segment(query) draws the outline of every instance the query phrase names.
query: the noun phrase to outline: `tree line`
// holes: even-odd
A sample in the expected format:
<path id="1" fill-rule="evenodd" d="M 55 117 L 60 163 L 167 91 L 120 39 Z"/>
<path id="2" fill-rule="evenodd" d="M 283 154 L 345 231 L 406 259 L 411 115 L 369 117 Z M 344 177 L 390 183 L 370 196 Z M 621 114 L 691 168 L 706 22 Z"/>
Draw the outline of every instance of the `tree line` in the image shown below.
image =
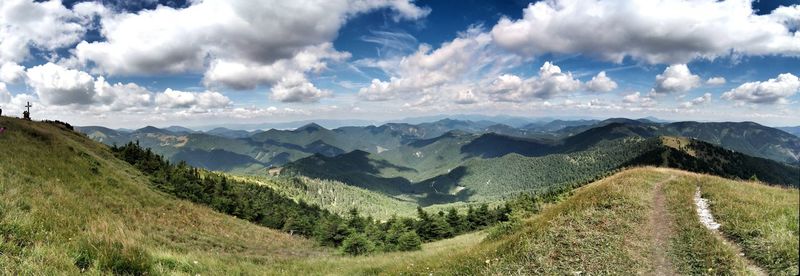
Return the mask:
<path id="1" fill-rule="evenodd" d="M 354 208 L 345 216 L 334 214 L 316 205 L 290 199 L 269 187 L 236 181 L 221 174 L 205 171 L 189 166 L 184 162 L 172 163 L 149 149 L 141 147 L 138 142 L 130 142 L 122 146 L 113 145 L 111 149 L 115 156 L 134 166 L 150 178 L 152 186 L 156 189 L 179 198 L 208 206 L 219 212 L 238 217 L 263 226 L 314 239 L 323 245 L 339 248 L 347 254 L 358 255 L 384 251 L 406 251 L 420 249 L 422 243 L 448 238 L 459 234 L 484 228 L 499 222 L 507 221 L 512 208 L 508 204 L 492 208 L 485 204 L 475 207 L 470 206 L 465 215 L 453 208 L 433 214 L 417 208 L 417 219 L 393 217 L 385 221 L 378 221 L 369 216 L 363 216 Z"/>

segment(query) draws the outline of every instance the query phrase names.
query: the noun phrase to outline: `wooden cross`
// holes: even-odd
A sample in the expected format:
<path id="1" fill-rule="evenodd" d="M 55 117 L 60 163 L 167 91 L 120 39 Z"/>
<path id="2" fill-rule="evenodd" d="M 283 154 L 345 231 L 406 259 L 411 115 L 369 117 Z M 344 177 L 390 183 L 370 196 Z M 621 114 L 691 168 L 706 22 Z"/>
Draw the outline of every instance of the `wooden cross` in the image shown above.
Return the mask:
<path id="1" fill-rule="evenodd" d="M 30 107 L 32 107 L 33 106 L 29 103 L 31 102 L 27 102 L 27 105 L 25 106 L 27 109 L 27 111 L 23 112 L 23 119 L 30 120 Z"/>

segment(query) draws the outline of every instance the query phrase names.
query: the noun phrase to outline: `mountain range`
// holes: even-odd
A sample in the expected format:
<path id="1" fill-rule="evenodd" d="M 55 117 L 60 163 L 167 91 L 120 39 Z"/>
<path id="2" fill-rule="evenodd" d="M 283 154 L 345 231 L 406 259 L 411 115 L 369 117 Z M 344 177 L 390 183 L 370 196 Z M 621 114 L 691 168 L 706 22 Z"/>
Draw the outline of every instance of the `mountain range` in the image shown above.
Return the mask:
<path id="1" fill-rule="evenodd" d="M 486 120 L 477 121 L 446 119 L 415 124 L 403 123 L 389 123 L 377 126 L 351 126 L 328 129 L 316 123 L 310 123 L 292 130 L 247 131 L 218 128 L 206 131 L 197 131 L 180 127 L 159 128 L 147 127 L 128 132 L 99 127 L 77 127 L 78 131 L 97 141 L 119 145 L 134 141 L 175 162 L 184 161 L 191 165 L 207 169 L 249 175 L 265 175 L 270 168 L 279 168 L 283 175 L 297 175 L 336 181 L 424 205 L 444 204 L 463 201 L 490 201 L 506 198 L 522 192 L 544 192 L 553 187 L 590 182 L 625 167 L 645 165 L 665 166 L 741 179 L 754 177 L 769 183 L 796 186 L 800 185 L 798 162 L 800 155 L 800 138 L 780 130 L 750 122 L 732 123 L 673 122 L 667 123 L 644 119 L 611 118 L 604 120 L 553 121 L 523 124 L 517 127 Z"/>

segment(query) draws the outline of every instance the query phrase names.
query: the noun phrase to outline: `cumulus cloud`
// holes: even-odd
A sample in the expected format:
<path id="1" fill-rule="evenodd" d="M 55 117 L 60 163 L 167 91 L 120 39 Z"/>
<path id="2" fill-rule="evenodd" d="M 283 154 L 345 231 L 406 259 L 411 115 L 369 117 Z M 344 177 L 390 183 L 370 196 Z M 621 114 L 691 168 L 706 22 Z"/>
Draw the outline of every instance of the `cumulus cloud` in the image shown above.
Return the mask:
<path id="1" fill-rule="evenodd" d="M 155 97 L 155 102 L 159 107 L 172 108 L 210 109 L 223 108 L 230 105 L 231 103 L 230 99 L 220 93 L 211 91 L 199 92 L 188 92 L 173 90 L 168 88 L 162 93 L 157 94 Z"/>
<path id="2" fill-rule="evenodd" d="M 457 93 L 455 97 L 454 102 L 458 104 L 472 104 L 477 102 L 477 98 L 471 90 L 462 90 L 458 92 Z"/>
<path id="3" fill-rule="evenodd" d="M 31 0 L 5 0 L 0 2 L 0 53 L 0 63 L 11 62 L 20 62 L 29 57 L 31 47 L 45 51 L 53 51 L 57 49 L 73 45 L 81 40 L 86 31 L 88 16 L 92 16 L 89 6 L 97 6 L 93 3 L 83 3 L 76 5 L 82 12 L 78 13 L 63 6 L 60 1 L 54 0 L 43 2 L 35 2 Z"/>
<path id="4" fill-rule="evenodd" d="M 578 90 L 581 86 L 581 82 L 573 77 L 571 73 L 563 73 L 559 67 L 550 62 L 546 62 L 540 67 L 538 75 L 524 80 L 517 76 L 509 74 L 505 74 L 498 77 L 490 84 L 486 91 L 492 99 L 497 101 L 522 102 L 533 98 L 548 99 L 558 95 L 569 93 Z"/>
<path id="5" fill-rule="evenodd" d="M 301 74 L 292 74 L 283 78 L 271 89 L 272 93 L 271 98 L 282 102 L 293 103 L 312 103 L 317 102 L 321 99 L 332 95 L 331 91 L 324 90 L 320 90 L 311 83 Z"/>
<path id="6" fill-rule="evenodd" d="M 109 110 L 116 111 L 148 107 L 152 105 L 153 97 L 153 93 L 144 88 L 132 83 L 124 84 L 120 83 L 110 84 L 102 76 L 97 78 L 94 84 L 95 93 L 95 101 L 104 107 Z"/>
<path id="7" fill-rule="evenodd" d="M 154 10 L 144 10 L 137 13 L 126 13 L 103 16 L 101 23 L 101 31 L 106 41 L 82 42 L 76 46 L 76 54 L 79 60 L 96 64 L 99 70 L 112 74 L 151 74 L 161 72 L 182 72 L 202 69 L 207 57 L 232 62 L 268 65 L 284 59 L 290 59 L 308 47 L 332 41 L 348 18 L 360 13 L 382 8 L 389 8 L 395 11 L 399 18 L 416 19 L 426 15 L 428 11 L 405 1 L 375 0 L 350 1 L 344 0 L 306 2 L 302 1 L 291 1 L 208 0 L 195 2 L 186 8 L 175 8 L 160 6 Z"/>
<path id="8" fill-rule="evenodd" d="M 434 50 L 430 45 L 424 44 L 420 46 L 415 53 L 407 56 L 385 60 L 362 60 L 358 62 L 359 65 L 379 68 L 391 76 L 386 82 L 374 78 L 370 85 L 359 90 L 359 95 L 362 99 L 370 101 L 384 101 L 401 96 L 410 97 L 437 90 L 444 85 L 453 83 L 469 74 L 475 73 L 495 62 L 502 62 L 500 57 L 491 58 L 485 50 L 491 41 L 491 37 L 476 27 L 468 30 L 455 39 Z"/>
<path id="9" fill-rule="evenodd" d="M 726 83 L 726 79 L 723 77 L 710 77 L 706 82 L 706 84 L 711 85 L 722 85 Z"/>
<path id="10" fill-rule="evenodd" d="M 618 87 L 617 83 L 610 78 L 606 76 L 606 71 L 601 71 L 589 81 L 586 84 L 587 89 L 594 92 L 608 92 L 613 90 Z"/>
<path id="11" fill-rule="evenodd" d="M 656 76 L 655 86 L 652 91 L 657 94 L 681 93 L 687 91 L 700 85 L 700 77 L 691 72 L 686 64 L 675 64 L 667 67 L 662 74 Z"/>
<path id="12" fill-rule="evenodd" d="M 683 108 L 691 108 L 700 105 L 706 104 L 710 102 L 711 100 L 711 94 L 709 93 L 705 93 L 704 95 L 693 99 L 690 101 L 683 102 L 681 105 Z"/>
<path id="13" fill-rule="evenodd" d="M 526 56 L 531 56 L 544 53 L 580 53 L 615 62 L 622 62 L 625 56 L 651 63 L 685 63 L 698 58 L 713 58 L 732 55 L 777 55 L 800 56 L 800 36 L 796 30 L 800 19 L 800 6 L 781 7 L 766 15 L 756 15 L 749 1 L 608 1 L 586 0 L 553 0 L 536 2 L 524 9 L 522 18 L 517 20 L 503 18 L 493 28 L 491 32 L 495 41 L 503 47 Z"/>
<path id="14" fill-rule="evenodd" d="M 96 111 L 141 111 L 153 106 L 153 102 L 160 107 L 176 109 L 181 108 L 196 110 L 221 108 L 228 107 L 231 103 L 230 99 L 218 92 L 209 91 L 203 92 L 186 92 L 168 89 L 161 93 L 154 93 L 134 83 L 110 83 L 102 76 L 95 78 L 85 72 L 73 69 L 69 69 L 53 63 L 48 63 L 28 69 L 26 73 L 28 84 L 33 87 L 39 99 L 43 104 L 51 106 L 87 106 Z"/>
<path id="15" fill-rule="evenodd" d="M 0 103 L 8 103 L 11 99 L 11 95 L 7 88 L 6 84 L 2 82 L 0 82 Z"/>
<path id="16" fill-rule="evenodd" d="M 308 72 L 319 72 L 327 68 L 326 60 L 341 61 L 350 57 L 349 53 L 336 51 L 333 47 L 332 43 L 327 42 L 321 44 L 307 47 L 292 57 L 287 59 L 281 59 L 267 65 L 262 65 L 257 63 L 245 62 L 241 62 L 219 59 L 212 62 L 204 77 L 204 81 L 206 85 L 220 84 L 235 89 L 252 89 L 261 84 L 271 84 L 276 82 L 286 75 Z"/>
<path id="17" fill-rule="evenodd" d="M 48 63 L 30 68 L 26 72 L 28 84 L 33 87 L 37 95 L 44 103 L 54 105 L 87 104 L 92 103 L 95 94 L 94 87 L 94 78 L 86 72 L 72 69 L 68 69 L 52 63 Z"/>
<path id="18" fill-rule="evenodd" d="M 655 99 L 654 101 L 652 97 L 646 96 L 642 96 L 640 92 L 637 91 L 637 92 L 630 94 L 624 96 L 622 102 L 628 105 L 633 105 L 643 107 L 652 107 L 656 105 Z"/>
<path id="19" fill-rule="evenodd" d="M 737 87 L 722 94 L 723 99 L 747 103 L 764 104 L 786 103 L 787 99 L 800 91 L 800 79 L 796 76 L 790 73 L 784 73 L 775 78 L 764 81 L 747 82 Z"/>
<path id="20" fill-rule="evenodd" d="M 15 83 L 23 78 L 25 74 L 25 68 L 22 66 L 14 62 L 5 62 L 0 67 L 0 81 L 8 83 Z"/>

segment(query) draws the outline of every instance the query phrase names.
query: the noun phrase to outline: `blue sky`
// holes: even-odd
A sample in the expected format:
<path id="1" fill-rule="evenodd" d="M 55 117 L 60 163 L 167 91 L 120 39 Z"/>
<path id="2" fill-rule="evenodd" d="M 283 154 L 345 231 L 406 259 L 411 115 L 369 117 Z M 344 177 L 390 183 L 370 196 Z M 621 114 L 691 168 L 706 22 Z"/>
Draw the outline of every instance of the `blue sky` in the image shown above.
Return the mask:
<path id="1" fill-rule="evenodd" d="M 656 117 L 672 120 L 730 121 L 754 121 L 772 126 L 799 125 L 800 85 L 800 8 L 792 1 L 648 1 L 642 2 L 567 0 L 533 3 L 526 1 L 411 1 L 195 1 L 52 1 L 8 0 L 0 4 L 0 66 L 0 104 L 5 114 L 21 112 L 22 103 L 33 102 L 39 118 L 66 120 L 79 125 L 102 125 L 114 127 L 138 127 L 146 125 L 193 125 L 321 119 L 353 119 L 384 120 L 436 114 L 477 114 L 540 117 Z"/>

